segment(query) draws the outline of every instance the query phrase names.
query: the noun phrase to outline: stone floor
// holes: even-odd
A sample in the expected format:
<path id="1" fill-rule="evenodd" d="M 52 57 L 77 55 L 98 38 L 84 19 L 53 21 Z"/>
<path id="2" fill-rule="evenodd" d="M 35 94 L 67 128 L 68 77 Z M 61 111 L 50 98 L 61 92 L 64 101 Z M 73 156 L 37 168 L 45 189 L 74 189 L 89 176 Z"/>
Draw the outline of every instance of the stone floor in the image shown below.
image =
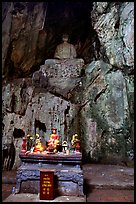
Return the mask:
<path id="1" fill-rule="evenodd" d="M 85 196 L 83 197 L 65 196 L 61 196 L 57 197 L 53 200 L 39 200 L 39 195 L 37 194 L 32 194 L 22 193 L 14 195 L 11 194 L 12 187 L 16 185 L 16 171 L 3 171 L 2 174 L 2 202 L 57 202 L 134 202 L 134 169 L 133 167 L 129 167 L 116 165 L 88 164 L 84 164 L 83 167 L 85 186 Z"/>

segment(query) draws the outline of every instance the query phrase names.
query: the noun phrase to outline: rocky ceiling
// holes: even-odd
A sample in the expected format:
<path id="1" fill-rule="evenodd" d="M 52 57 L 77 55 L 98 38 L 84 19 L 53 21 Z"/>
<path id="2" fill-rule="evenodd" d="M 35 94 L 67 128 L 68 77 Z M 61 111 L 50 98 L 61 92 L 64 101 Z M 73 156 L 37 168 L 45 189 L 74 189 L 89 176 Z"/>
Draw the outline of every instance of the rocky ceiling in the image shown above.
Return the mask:
<path id="1" fill-rule="evenodd" d="M 64 33 L 68 33 L 71 37 L 72 44 L 73 43 L 77 43 L 75 42 L 79 39 L 84 42 L 90 32 L 91 24 L 91 20 L 90 16 L 91 8 L 92 7 L 91 3 L 71 2 L 65 2 L 57 3 L 52 2 L 47 4 L 47 12 L 45 22 L 45 29 L 51 32 L 54 32 L 59 38 Z"/>

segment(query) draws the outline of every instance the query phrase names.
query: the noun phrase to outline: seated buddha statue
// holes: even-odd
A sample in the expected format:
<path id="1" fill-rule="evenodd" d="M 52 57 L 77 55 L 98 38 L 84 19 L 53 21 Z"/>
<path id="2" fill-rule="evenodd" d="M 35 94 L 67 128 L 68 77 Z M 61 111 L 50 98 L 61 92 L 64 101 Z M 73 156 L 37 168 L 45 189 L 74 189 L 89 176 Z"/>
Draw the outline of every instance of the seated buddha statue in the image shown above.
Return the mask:
<path id="1" fill-rule="evenodd" d="M 74 46 L 75 45 L 73 45 L 69 43 L 68 44 L 68 39 L 69 39 L 68 35 L 64 34 L 66 35 L 63 35 L 62 39 L 63 41 L 63 43 L 59 44 L 56 49 L 55 51 L 54 58 L 61 59 L 72 59 L 76 58 L 77 54 L 76 55 L 76 50 Z"/>
<path id="2" fill-rule="evenodd" d="M 50 83 L 57 77 L 62 79 L 63 77 L 66 78 L 78 77 L 81 75 L 81 71 L 84 65 L 84 60 L 81 58 L 77 58 L 77 54 L 76 49 L 73 45 L 68 42 L 69 37 L 67 36 L 69 35 L 63 35 L 62 39 L 63 41 L 62 43 L 57 46 L 55 51 L 54 58 L 55 59 L 46 59 L 44 65 L 41 65 L 40 70 L 41 70 L 46 73 L 49 78 L 49 81 Z"/>

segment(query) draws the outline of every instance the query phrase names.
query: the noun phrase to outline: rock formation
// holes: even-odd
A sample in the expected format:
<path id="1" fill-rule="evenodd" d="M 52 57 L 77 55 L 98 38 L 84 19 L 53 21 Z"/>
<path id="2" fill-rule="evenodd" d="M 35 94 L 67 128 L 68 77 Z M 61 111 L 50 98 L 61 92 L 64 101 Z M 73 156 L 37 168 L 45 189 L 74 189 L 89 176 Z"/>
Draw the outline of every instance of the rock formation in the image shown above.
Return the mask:
<path id="1" fill-rule="evenodd" d="M 3 2 L 2 7 L 2 72 L 3 79 L 2 90 L 2 138 L 3 160 L 3 168 L 11 169 L 12 168 L 16 169 L 20 164 L 19 153 L 22 142 L 22 137 L 29 133 L 33 134 L 38 133 L 44 136 L 45 140 L 49 138 L 52 126 L 56 126 L 61 139 L 68 139 L 70 141 L 73 134 L 78 133 L 81 139 L 81 145 L 84 161 L 92 161 L 114 163 L 119 163 L 133 160 L 134 141 L 134 40 L 134 2 L 96 2 L 90 3 L 89 12 L 88 11 L 90 24 L 88 34 L 84 38 L 85 33 L 84 29 L 80 30 L 81 20 L 85 16 L 72 19 L 76 12 L 74 8 L 80 8 L 84 14 L 85 9 L 80 3 L 76 3 L 66 9 L 66 4 L 64 11 L 65 17 L 61 23 L 72 22 L 75 27 L 69 28 L 69 32 L 73 31 L 72 38 L 78 34 L 77 38 L 73 42 L 77 51 L 77 59 L 65 60 L 57 62 L 52 59 L 54 55 L 55 49 L 59 41 L 57 36 L 55 39 L 56 32 L 62 34 L 63 30 L 63 23 L 57 30 L 57 26 L 52 27 L 48 30 L 44 24 L 49 18 L 48 9 L 56 8 L 55 2 L 48 5 L 43 2 L 22 2 L 18 3 L 14 2 Z M 16 151 L 9 156 L 11 146 L 15 147 Z M 46 24 L 52 25 L 54 21 L 52 20 Z M 69 22 L 67 17 L 70 15 Z M 61 7 L 58 2 L 58 7 Z M 52 30 L 56 28 L 56 31 Z"/>

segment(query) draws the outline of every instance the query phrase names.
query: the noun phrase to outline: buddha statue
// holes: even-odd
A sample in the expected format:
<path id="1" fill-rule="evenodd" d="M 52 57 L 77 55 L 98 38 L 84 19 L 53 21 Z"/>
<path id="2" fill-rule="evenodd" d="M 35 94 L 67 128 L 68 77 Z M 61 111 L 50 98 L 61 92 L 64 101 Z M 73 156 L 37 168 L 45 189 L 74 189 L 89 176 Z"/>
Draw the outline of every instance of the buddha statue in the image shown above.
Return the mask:
<path id="1" fill-rule="evenodd" d="M 77 54 L 76 55 L 76 50 L 74 46 L 75 45 L 73 45 L 69 43 L 68 44 L 68 39 L 69 39 L 68 35 L 64 34 L 66 35 L 63 35 L 62 39 L 63 41 L 63 43 L 59 44 L 56 49 L 55 51 L 54 58 L 61 59 L 72 59 L 76 58 Z"/>
<path id="2" fill-rule="evenodd" d="M 46 59 L 44 65 L 41 65 L 40 70 L 41 70 L 47 74 L 49 80 L 49 84 L 53 84 L 54 86 L 54 78 L 56 82 L 56 77 L 60 78 L 62 81 L 62 78 L 67 78 L 69 81 L 69 78 L 75 78 L 80 76 L 81 75 L 81 71 L 84 65 L 84 60 L 81 58 L 77 58 L 76 47 L 75 49 L 74 45 L 70 44 L 68 41 L 69 38 L 68 35 L 63 35 L 62 39 L 63 41 L 62 43 L 57 46 L 55 51 L 54 58 L 55 59 Z"/>

